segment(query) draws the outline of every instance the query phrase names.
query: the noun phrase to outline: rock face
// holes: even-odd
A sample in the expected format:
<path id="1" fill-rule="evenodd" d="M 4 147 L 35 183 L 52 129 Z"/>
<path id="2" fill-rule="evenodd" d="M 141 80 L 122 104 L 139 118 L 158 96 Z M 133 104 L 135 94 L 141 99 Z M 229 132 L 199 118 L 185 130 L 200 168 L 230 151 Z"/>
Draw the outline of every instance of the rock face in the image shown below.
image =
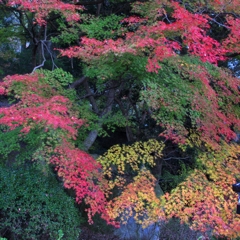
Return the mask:
<path id="1" fill-rule="evenodd" d="M 151 225 L 147 228 L 143 229 L 142 226 L 136 223 L 133 217 L 131 217 L 126 225 L 121 225 L 119 229 L 115 230 L 114 235 L 118 237 L 119 239 L 124 240 L 187 240 L 206 239 L 210 239 L 211 232 L 206 232 L 205 235 L 209 237 L 204 237 L 201 232 L 195 231 L 190 228 L 187 224 L 181 224 L 178 219 L 172 219 L 168 222 L 164 222 L 164 221 L 156 223 Z"/>
<path id="2" fill-rule="evenodd" d="M 135 217 L 130 217 L 128 220 L 127 224 L 121 225 L 120 228 L 115 230 L 114 235 L 118 236 L 120 239 L 125 240 L 159 240 L 160 232 L 160 224 L 156 223 L 153 224 L 146 228 L 141 228 L 143 227 L 139 224 L 137 224 L 134 218 Z"/>

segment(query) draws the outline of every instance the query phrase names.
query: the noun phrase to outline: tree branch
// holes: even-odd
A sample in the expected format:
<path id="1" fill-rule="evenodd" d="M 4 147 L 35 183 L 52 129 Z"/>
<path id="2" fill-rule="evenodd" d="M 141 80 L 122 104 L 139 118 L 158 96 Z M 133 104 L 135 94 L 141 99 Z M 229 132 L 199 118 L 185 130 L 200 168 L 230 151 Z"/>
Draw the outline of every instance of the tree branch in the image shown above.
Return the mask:
<path id="1" fill-rule="evenodd" d="M 83 81 L 83 84 L 86 91 L 89 96 L 88 98 L 92 106 L 93 111 L 97 114 L 99 113 L 99 111 L 95 98 L 93 96 L 89 86 L 88 81 Z"/>
<path id="2" fill-rule="evenodd" d="M 80 85 L 86 80 L 88 79 L 86 78 L 88 77 L 84 76 L 74 82 L 68 87 L 71 88 L 76 88 Z"/>

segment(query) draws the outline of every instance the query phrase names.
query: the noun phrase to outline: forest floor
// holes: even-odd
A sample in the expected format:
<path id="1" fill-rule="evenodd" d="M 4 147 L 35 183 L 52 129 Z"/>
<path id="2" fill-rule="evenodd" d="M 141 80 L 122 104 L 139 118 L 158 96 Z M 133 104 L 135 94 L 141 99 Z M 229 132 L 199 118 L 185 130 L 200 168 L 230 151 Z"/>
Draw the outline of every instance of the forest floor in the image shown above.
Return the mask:
<path id="1" fill-rule="evenodd" d="M 104 233 L 95 232 L 91 230 L 86 227 L 82 227 L 81 229 L 81 233 L 79 239 L 80 240 L 122 240 L 116 236 L 115 236 L 111 233 L 108 234 Z"/>

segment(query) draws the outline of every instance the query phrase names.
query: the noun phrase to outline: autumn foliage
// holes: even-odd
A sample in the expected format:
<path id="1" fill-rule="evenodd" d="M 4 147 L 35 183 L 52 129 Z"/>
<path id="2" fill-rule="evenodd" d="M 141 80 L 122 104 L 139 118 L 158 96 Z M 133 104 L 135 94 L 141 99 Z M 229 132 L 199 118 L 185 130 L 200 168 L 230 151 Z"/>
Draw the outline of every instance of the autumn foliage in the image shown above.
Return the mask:
<path id="1" fill-rule="evenodd" d="M 13 95 L 19 101 L 8 108 L 0 108 L 0 114 L 4 114 L 0 120 L 2 124 L 9 126 L 11 130 L 19 126 L 23 126 L 22 132 L 28 132 L 33 126 L 40 125 L 44 127 L 47 132 L 47 126 L 51 126 L 55 129 L 60 128 L 66 132 L 69 136 L 74 138 L 77 133 L 77 128 L 83 125 L 83 120 L 77 118 L 77 116 L 71 109 L 71 102 L 66 97 L 57 95 L 57 94 L 50 86 L 45 83 L 38 82 L 38 77 L 42 78 L 36 74 L 34 75 L 14 76 L 10 76 L 6 78 L 1 87 L 2 94 Z"/>
<path id="2" fill-rule="evenodd" d="M 121 62 L 124 57 L 128 58 L 128 54 L 141 57 L 146 59 L 146 72 L 155 73 L 161 78 L 161 73 L 165 73 L 167 68 L 172 72 L 179 73 L 179 82 L 174 82 L 175 79 L 165 79 L 171 76 L 165 75 L 158 84 L 156 78 L 149 74 L 148 78 L 152 79 L 152 83 L 146 82 L 148 87 L 147 91 L 142 91 L 143 98 L 154 111 L 167 112 L 168 117 L 173 114 L 169 111 L 176 111 L 181 106 L 187 109 L 184 113 L 185 119 L 190 117 L 192 126 L 208 144 L 216 147 L 222 137 L 227 141 L 235 138 L 235 134 L 231 127 L 239 128 L 238 114 L 235 110 L 235 106 L 239 104 L 239 94 L 238 81 L 230 75 L 220 69 L 209 64 L 210 63 L 215 65 L 220 61 L 227 60 L 229 54 L 234 54 L 238 53 L 236 39 L 239 39 L 239 28 L 238 19 L 235 19 L 230 16 L 226 17 L 226 27 L 230 32 L 227 39 L 219 41 L 209 36 L 208 32 L 211 31 L 211 18 L 208 14 L 192 13 L 176 2 L 169 2 L 167 1 L 159 5 L 163 8 L 157 8 L 153 10 L 159 20 L 155 20 L 154 24 L 150 24 L 154 21 L 143 12 L 144 4 L 138 2 L 134 4 L 138 14 L 142 14 L 145 18 L 133 17 L 121 20 L 129 27 L 136 27 L 136 31 L 124 32 L 122 36 L 115 40 L 109 39 L 102 41 L 86 37 L 82 37 L 80 46 L 74 46 L 64 50 L 60 50 L 62 56 L 74 57 L 79 58 L 88 65 L 98 67 L 100 61 L 105 62 L 107 58 L 112 58 Z M 175 123 L 165 119 L 159 114 L 152 113 L 154 117 L 166 130 L 162 135 L 177 142 L 184 142 L 189 134 L 189 129 L 186 129 L 183 117 L 175 116 Z M 178 93 L 177 89 L 177 85 L 188 88 L 188 91 Z M 190 58 L 188 60 L 179 55 L 182 51 L 186 51 Z M 171 9 L 171 20 L 166 21 L 167 15 L 167 7 Z M 169 85 L 169 90 L 176 92 L 172 95 L 166 92 L 166 88 L 161 87 Z M 187 103 L 179 103 L 179 98 L 187 98 Z M 193 56 L 197 56 L 202 61 L 196 61 Z M 169 81 L 173 81 L 175 85 L 171 88 Z M 133 59 L 128 60 L 129 65 L 133 64 Z M 104 79 L 112 77 L 107 75 L 101 77 Z M 176 96 L 177 103 L 174 101 Z M 171 107 L 176 104 L 176 107 Z"/>
<path id="3" fill-rule="evenodd" d="M 110 218 L 108 213 L 106 210 L 107 199 L 106 198 L 108 186 L 107 182 L 103 179 L 103 175 L 101 173 L 101 165 L 94 160 L 90 155 L 82 151 L 71 146 L 66 142 L 64 141 L 62 145 L 54 149 L 54 154 L 50 161 L 55 166 L 59 176 L 63 179 L 65 188 L 74 190 L 76 195 L 76 202 L 80 204 L 83 200 L 89 207 L 87 210 L 89 223 L 92 224 L 93 223 L 92 218 L 96 213 L 100 214 L 102 218 L 106 220 L 108 224 L 112 224 L 116 226 L 118 225 L 114 220 L 114 218 Z"/>
<path id="4" fill-rule="evenodd" d="M 184 222 L 189 222 L 192 224 L 192 228 L 202 231 L 204 233 L 211 231 L 216 237 L 222 237 L 235 238 L 239 236 L 240 226 L 240 217 L 236 213 L 236 204 L 237 196 L 232 190 L 232 186 L 239 177 L 240 170 L 239 157 L 239 146 L 233 145 L 230 146 L 224 145 L 222 151 L 216 152 L 208 152 L 201 154 L 198 160 L 202 165 L 202 170 L 196 170 L 188 177 L 186 181 L 182 183 L 170 194 L 165 194 L 164 198 L 166 202 L 164 206 L 167 218 L 176 217 L 180 218 Z"/>
<path id="5" fill-rule="evenodd" d="M 10 7 L 14 7 L 18 6 L 18 9 L 21 10 L 28 11 L 36 14 L 36 19 L 35 24 L 41 25 L 45 25 L 47 23 L 47 19 L 50 13 L 54 11 L 58 11 L 62 13 L 66 18 L 69 21 L 78 21 L 80 18 L 79 14 L 75 11 L 83 9 L 81 6 L 76 6 L 72 4 L 61 2 L 63 1 L 55 0 L 50 2 L 42 0 L 41 1 L 35 0 L 34 1 L 22 0 L 13 1 L 9 0 L 11 1 L 4 1 L 4 4 L 5 4 Z M 0 1 L 0 3 L 3 2 L 3 1 Z"/>
<path id="6" fill-rule="evenodd" d="M 97 213 L 109 224 L 119 227 L 119 222 L 125 223 L 128 217 L 132 216 L 145 227 L 155 222 L 168 220 L 175 217 L 190 225 L 192 229 L 210 233 L 215 236 L 230 238 L 239 237 L 240 227 L 240 218 L 235 212 L 237 198 L 231 187 L 239 177 L 240 167 L 239 159 L 240 153 L 239 145 L 233 143 L 240 128 L 239 113 L 239 80 L 228 70 L 222 67 L 224 63 L 239 55 L 240 22 L 239 17 L 240 11 L 238 1 L 208 1 L 207 5 L 201 1 L 152 1 L 132 3 L 130 15 L 117 23 L 117 30 L 111 30 L 109 34 L 113 38 L 90 38 L 88 34 L 90 22 L 85 13 L 81 19 L 81 11 L 87 10 L 82 6 L 58 0 L 50 1 L 0 0 L 9 9 L 13 8 L 19 12 L 28 12 L 34 15 L 33 27 L 47 30 L 50 15 L 59 14 L 65 20 L 67 35 L 79 28 L 81 37 L 76 41 L 79 45 L 64 45 L 57 48 L 61 56 L 80 60 L 84 77 L 77 81 L 84 87 L 75 91 L 73 84 L 77 83 L 60 69 L 57 75 L 66 79 L 62 82 L 46 71 L 35 71 L 31 74 L 6 76 L 0 84 L 0 95 L 11 103 L 9 107 L 0 107 L 0 123 L 6 133 L 20 127 L 20 137 L 29 135 L 35 128 L 41 133 L 43 144 L 33 154 L 32 160 L 39 161 L 40 155 L 45 165 L 52 166 L 65 188 L 74 190 L 77 204 L 85 203 L 89 223 L 93 223 L 93 218 Z M 102 126 L 104 120 L 109 120 L 119 108 L 126 128 L 134 127 L 138 124 L 145 127 L 150 125 L 145 119 L 151 120 L 159 131 L 154 139 L 136 142 L 130 145 L 115 145 L 96 160 L 79 148 L 79 133 L 92 124 L 96 133 Z M 172 191 L 161 196 L 156 196 L 155 188 L 158 180 L 151 172 L 159 158 L 163 161 L 164 152 L 168 151 L 165 145 L 170 142 L 180 151 L 193 150 L 197 168 L 189 172 L 189 176 Z M 82 107 L 82 99 L 89 101 L 86 108 Z M 76 95 L 81 93 L 86 90 L 83 98 Z M 90 112 L 98 119 L 90 119 Z M 103 108 L 102 112 L 98 109 L 97 104 Z M 214 31 L 220 31 L 219 35 L 214 35 Z M 86 22 L 85 28 L 80 27 Z"/>
<path id="7" fill-rule="evenodd" d="M 101 165 L 96 162 L 90 155 L 74 147 L 71 143 L 71 139 L 76 139 L 77 131 L 85 122 L 78 118 L 77 112 L 73 110 L 69 99 L 65 97 L 57 95 L 57 91 L 44 81 L 44 75 L 35 73 L 34 75 L 15 76 L 7 77 L 2 84 L 2 94 L 11 95 L 20 100 L 16 103 L 9 107 L 0 109 L 1 119 L 1 124 L 10 127 L 5 131 L 11 131 L 20 126 L 22 134 L 27 134 L 31 129 L 40 128 L 42 132 L 47 132 L 51 129 L 55 129 L 57 134 L 49 137 L 57 140 L 54 144 L 50 142 L 50 147 L 48 142 L 40 151 L 38 149 L 34 158 L 39 159 L 37 155 L 41 153 L 44 156 L 45 164 L 52 164 L 54 165 L 59 177 L 63 179 L 65 188 L 72 189 L 76 192 L 76 200 L 79 204 L 84 200 L 87 205 L 89 205 L 88 212 L 89 222 L 92 223 L 92 216 L 98 213 L 109 223 L 117 226 L 113 219 L 110 218 L 105 209 L 107 192 L 104 190 L 108 188 L 101 172 Z M 12 85 L 17 84 L 18 88 Z"/>

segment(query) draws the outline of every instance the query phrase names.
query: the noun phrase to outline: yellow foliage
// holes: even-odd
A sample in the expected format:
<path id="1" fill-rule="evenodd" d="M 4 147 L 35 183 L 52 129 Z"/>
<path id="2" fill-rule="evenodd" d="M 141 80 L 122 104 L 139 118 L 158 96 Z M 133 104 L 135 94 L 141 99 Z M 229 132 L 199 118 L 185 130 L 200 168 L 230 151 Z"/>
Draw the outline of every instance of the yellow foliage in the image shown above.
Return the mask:
<path id="1" fill-rule="evenodd" d="M 121 221 L 123 223 L 127 222 L 128 217 L 133 216 L 137 222 L 145 227 L 162 219 L 170 219 L 173 217 L 177 217 L 183 222 L 190 224 L 192 228 L 203 232 L 210 231 L 216 236 L 230 238 L 240 237 L 240 216 L 236 214 L 237 194 L 232 191 L 232 186 L 240 176 L 240 146 L 232 144 L 222 144 L 221 148 L 213 150 L 211 147 L 206 146 L 206 151 L 200 153 L 197 160 L 200 167 L 192 172 L 185 181 L 178 185 L 171 193 L 167 193 L 159 198 L 155 194 L 154 188 L 156 185 L 156 180 L 152 174 L 144 168 L 145 164 L 153 167 L 155 159 L 161 157 L 164 144 L 155 140 L 150 140 L 146 142 L 138 142 L 130 146 L 123 145 L 122 148 L 118 145 L 112 147 L 108 152 L 98 159 L 102 165 L 104 173 L 109 177 L 110 190 L 116 187 L 121 190 L 121 195 L 114 198 L 110 201 L 107 208 L 110 216 Z M 134 171 L 138 174 L 130 184 L 126 185 L 126 170 Z M 191 132 L 191 141 L 198 142 L 198 136 Z M 113 170 L 117 172 L 117 177 L 112 177 Z M 199 140 L 199 147 L 203 146 Z"/>
<path id="2" fill-rule="evenodd" d="M 121 145 L 123 146 L 116 145 L 112 146 L 104 155 L 99 157 L 98 160 L 101 164 L 103 168 L 103 172 L 107 177 L 111 179 L 113 170 L 117 171 L 117 176 L 122 175 L 126 173 L 126 170 L 137 172 L 147 164 L 150 166 L 155 166 L 155 159 L 162 157 L 162 151 L 164 147 L 164 143 L 158 141 L 154 139 L 151 139 L 145 142 L 136 142 L 131 145 Z M 112 189 L 114 186 L 113 180 L 111 187 Z"/>
<path id="3" fill-rule="evenodd" d="M 202 153 L 198 160 L 202 165 L 202 170 L 196 170 L 170 194 L 165 194 L 166 204 L 164 205 L 166 217 L 170 218 L 174 216 L 179 218 L 183 221 L 191 224 L 193 228 L 204 232 L 208 230 L 212 230 L 214 235 L 222 237 L 233 238 L 240 236 L 240 216 L 236 214 L 237 195 L 232 191 L 232 187 L 240 173 L 240 145 L 230 145 L 224 144 L 220 150 L 213 152 L 208 152 Z"/>
<path id="4" fill-rule="evenodd" d="M 155 193 L 154 188 L 156 184 L 156 180 L 152 174 L 146 169 L 142 169 L 139 173 L 134 179 L 134 181 L 126 186 L 123 190 L 120 196 L 116 197 L 109 203 L 108 210 L 109 215 L 114 218 L 119 218 L 123 223 L 126 222 L 129 217 L 132 216 L 135 218 L 136 222 L 143 225 L 143 227 L 146 227 L 152 223 L 159 221 L 160 219 L 164 217 L 164 213 L 162 205 L 160 198 L 156 197 Z"/>

